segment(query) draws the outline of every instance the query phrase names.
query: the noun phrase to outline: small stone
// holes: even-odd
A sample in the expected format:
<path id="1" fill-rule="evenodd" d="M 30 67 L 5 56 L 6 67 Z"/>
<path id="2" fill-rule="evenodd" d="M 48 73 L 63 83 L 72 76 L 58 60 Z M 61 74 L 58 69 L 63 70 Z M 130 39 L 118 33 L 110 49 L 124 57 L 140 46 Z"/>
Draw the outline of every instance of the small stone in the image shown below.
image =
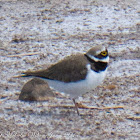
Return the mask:
<path id="1" fill-rule="evenodd" d="M 19 100 L 30 101 L 43 101 L 48 100 L 54 98 L 55 95 L 54 94 L 48 85 L 48 83 L 47 82 L 43 80 L 38 78 L 35 78 L 31 80 L 26 83 L 23 87 L 19 96 Z"/>

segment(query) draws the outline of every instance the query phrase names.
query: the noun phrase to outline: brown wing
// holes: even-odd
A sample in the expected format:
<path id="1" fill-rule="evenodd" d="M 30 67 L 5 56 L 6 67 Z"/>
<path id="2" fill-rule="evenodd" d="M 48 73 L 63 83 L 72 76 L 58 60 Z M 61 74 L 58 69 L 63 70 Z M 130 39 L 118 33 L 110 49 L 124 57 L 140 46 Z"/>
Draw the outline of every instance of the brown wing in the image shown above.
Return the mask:
<path id="1" fill-rule="evenodd" d="M 86 65 L 87 63 L 85 56 L 84 58 L 83 55 L 73 55 L 68 57 L 67 57 L 63 60 L 51 66 L 47 69 L 33 72 L 24 72 L 25 76 L 34 76 L 44 78 L 55 80 L 59 80 L 65 82 L 75 82 L 81 79 L 85 79 L 87 71 Z M 68 60 L 70 59 L 71 61 Z"/>

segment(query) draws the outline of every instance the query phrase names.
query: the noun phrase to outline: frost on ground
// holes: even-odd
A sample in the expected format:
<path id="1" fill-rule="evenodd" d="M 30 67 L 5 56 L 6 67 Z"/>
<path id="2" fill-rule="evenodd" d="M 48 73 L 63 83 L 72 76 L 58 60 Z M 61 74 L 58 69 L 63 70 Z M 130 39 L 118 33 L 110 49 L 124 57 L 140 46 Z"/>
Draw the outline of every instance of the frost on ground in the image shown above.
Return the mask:
<path id="1" fill-rule="evenodd" d="M 68 140 L 91 139 L 108 140 L 117 139 L 140 140 L 140 53 L 140 2 L 136 0 L 119 1 L 119 0 L 106 1 L 88 0 L 90 1 L 83 0 L 79 1 L 67 0 L 53 0 L 49 1 L 41 0 L 10 0 L 1 0 L 0 3 L 0 73 L 0 139 L 49 139 L 53 140 L 64 139 Z M 103 84 L 94 90 L 77 100 L 83 102 L 85 105 L 98 107 L 111 106 L 124 106 L 124 109 L 96 110 L 80 109 L 81 116 L 78 117 L 74 109 L 57 108 L 50 108 L 49 105 L 73 105 L 71 100 L 67 97 L 60 97 L 58 94 L 58 98 L 44 102 L 38 102 L 30 103 L 17 100 L 22 87 L 30 78 L 11 78 L 16 75 L 29 69 L 40 69 L 45 68 L 70 54 L 79 52 L 83 53 L 93 46 L 99 44 L 104 45 L 108 48 L 110 55 L 110 63 L 107 76 Z"/>

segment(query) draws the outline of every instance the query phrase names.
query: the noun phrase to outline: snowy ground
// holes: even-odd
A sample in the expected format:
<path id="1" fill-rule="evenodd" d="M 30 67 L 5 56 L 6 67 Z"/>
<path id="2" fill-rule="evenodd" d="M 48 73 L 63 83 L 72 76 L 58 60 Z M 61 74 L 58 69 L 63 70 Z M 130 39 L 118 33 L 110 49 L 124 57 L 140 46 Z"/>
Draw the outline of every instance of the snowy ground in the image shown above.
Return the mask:
<path id="1" fill-rule="evenodd" d="M 0 84 L 0 139 L 25 139 L 44 140 L 48 139 L 53 140 L 80 140 L 110 140 L 117 139 L 121 140 L 125 139 L 130 140 L 140 140 L 140 8 L 139 10 L 140 4 L 139 0 L 128 0 L 124 1 L 114 0 L 110 1 L 84 0 L 79 1 L 69 0 L 15 0 L 1 0 L 0 3 Z M 93 46 L 99 44 L 104 45 L 108 48 L 110 55 L 110 63 L 107 76 L 103 84 L 94 90 L 86 94 L 77 101 L 81 101 L 86 105 L 98 107 L 109 106 L 125 106 L 125 109 L 97 110 L 90 110 L 80 109 L 81 116 L 78 117 L 74 109 L 57 108 L 51 108 L 47 105 L 72 105 L 71 99 L 59 97 L 54 100 L 39 103 L 20 102 L 18 98 L 22 87 L 30 78 L 11 78 L 14 76 L 29 69 L 42 69 L 70 54 L 79 52 L 83 53 Z M 38 53 L 30 56 L 20 54 L 26 54 L 28 53 Z"/>

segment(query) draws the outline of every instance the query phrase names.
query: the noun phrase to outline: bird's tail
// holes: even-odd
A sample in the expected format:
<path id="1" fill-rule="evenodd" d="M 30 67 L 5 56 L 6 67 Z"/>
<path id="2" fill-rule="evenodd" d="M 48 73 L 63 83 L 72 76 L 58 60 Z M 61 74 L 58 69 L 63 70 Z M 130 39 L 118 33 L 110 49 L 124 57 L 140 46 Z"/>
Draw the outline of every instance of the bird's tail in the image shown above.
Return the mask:
<path id="1" fill-rule="evenodd" d="M 22 72 L 21 75 L 12 76 L 14 77 L 12 78 L 17 78 L 24 77 L 35 76 L 31 73 L 33 72 Z"/>

